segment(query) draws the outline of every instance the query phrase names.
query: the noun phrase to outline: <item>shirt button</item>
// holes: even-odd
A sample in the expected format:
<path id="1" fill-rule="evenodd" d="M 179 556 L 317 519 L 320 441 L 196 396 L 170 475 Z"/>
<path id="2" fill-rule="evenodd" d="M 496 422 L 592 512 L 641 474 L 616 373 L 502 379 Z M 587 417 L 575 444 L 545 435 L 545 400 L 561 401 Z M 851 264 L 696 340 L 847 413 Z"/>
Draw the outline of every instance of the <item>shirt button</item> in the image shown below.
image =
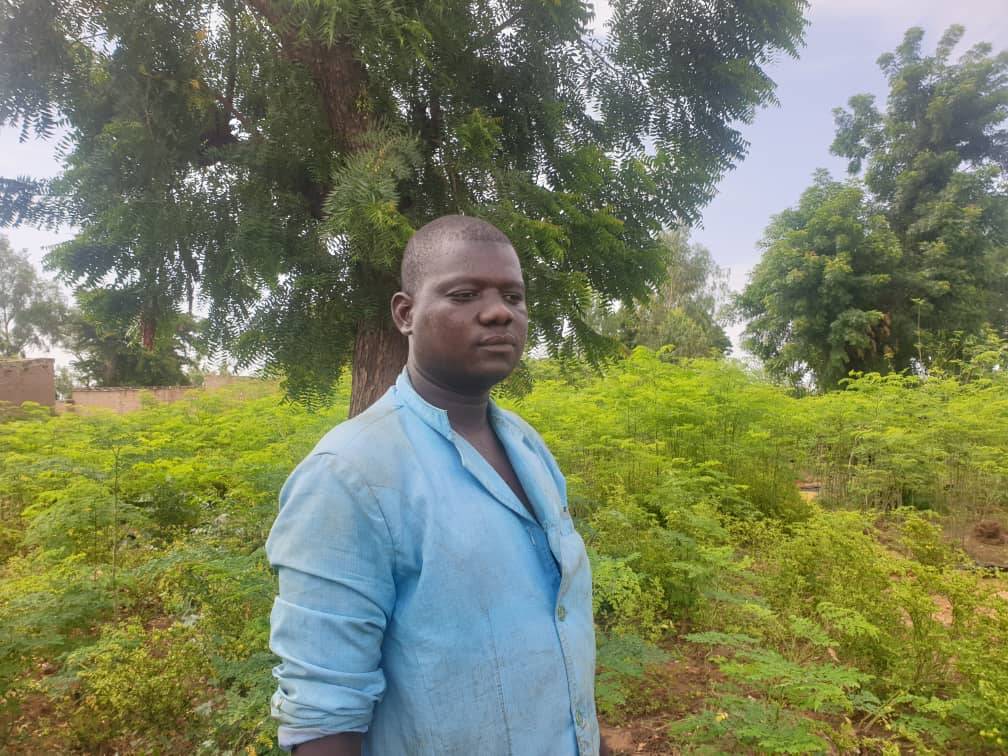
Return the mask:
<path id="1" fill-rule="evenodd" d="M 564 621 L 566 616 L 566 610 L 564 606 L 560 605 L 557 610 L 557 616 L 560 621 Z"/>
<path id="2" fill-rule="evenodd" d="M 576 713 L 575 719 L 577 726 L 583 728 L 585 724 L 584 717 L 579 709 Z"/>

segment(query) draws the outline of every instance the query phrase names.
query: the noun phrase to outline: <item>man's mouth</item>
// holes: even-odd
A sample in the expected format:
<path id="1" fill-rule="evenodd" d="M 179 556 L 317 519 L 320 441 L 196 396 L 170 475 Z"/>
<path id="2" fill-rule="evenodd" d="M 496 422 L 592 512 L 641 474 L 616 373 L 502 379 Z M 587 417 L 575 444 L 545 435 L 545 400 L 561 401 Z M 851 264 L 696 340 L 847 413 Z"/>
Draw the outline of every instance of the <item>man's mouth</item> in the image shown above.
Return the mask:
<path id="1" fill-rule="evenodd" d="M 514 338 L 509 335 L 495 335 L 483 338 L 479 342 L 479 346 L 495 346 L 500 345 L 515 346 L 516 343 Z"/>

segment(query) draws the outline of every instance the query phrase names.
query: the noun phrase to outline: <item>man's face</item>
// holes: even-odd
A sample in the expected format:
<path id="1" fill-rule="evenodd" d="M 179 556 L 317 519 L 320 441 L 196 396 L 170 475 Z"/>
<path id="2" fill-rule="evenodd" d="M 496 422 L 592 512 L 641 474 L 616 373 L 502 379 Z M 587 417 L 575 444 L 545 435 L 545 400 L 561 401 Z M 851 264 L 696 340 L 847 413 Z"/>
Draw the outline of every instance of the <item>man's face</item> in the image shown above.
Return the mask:
<path id="1" fill-rule="evenodd" d="M 525 288 L 517 255 L 509 244 L 458 240 L 447 242 L 425 261 L 424 274 L 412 297 L 400 294 L 393 301 L 393 311 L 400 329 L 410 335 L 410 354 L 414 364 L 429 378 L 447 388 L 466 393 L 483 393 L 512 373 L 522 355 L 527 335 L 528 317 L 525 300 Z"/>

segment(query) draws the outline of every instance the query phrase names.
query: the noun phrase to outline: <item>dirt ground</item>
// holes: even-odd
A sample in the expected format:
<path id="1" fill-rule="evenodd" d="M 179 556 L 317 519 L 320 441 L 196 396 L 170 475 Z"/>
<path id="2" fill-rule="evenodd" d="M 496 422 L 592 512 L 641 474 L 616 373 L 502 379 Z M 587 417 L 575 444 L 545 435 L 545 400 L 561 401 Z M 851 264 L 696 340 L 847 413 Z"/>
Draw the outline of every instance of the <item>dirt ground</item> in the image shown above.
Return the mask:
<path id="1" fill-rule="evenodd" d="M 614 756 L 630 756 L 642 754 L 674 756 L 681 752 L 670 744 L 665 730 L 670 723 L 700 711 L 713 686 L 724 679 L 716 665 L 706 658 L 705 649 L 686 644 L 673 650 L 676 658 L 666 663 L 657 671 L 649 674 L 634 698 L 634 707 L 641 710 L 641 714 L 617 726 L 601 720 L 600 729 Z"/>
<path id="2" fill-rule="evenodd" d="M 995 544 L 983 541 L 970 531 L 957 541 L 966 553 L 977 562 L 982 565 L 998 566 L 1008 570 L 1008 541 L 1001 544 Z"/>
<path id="3" fill-rule="evenodd" d="M 983 518 L 956 521 L 948 520 L 945 525 L 945 534 L 950 543 L 960 548 L 979 565 L 992 567 L 1008 571 L 1008 512 L 996 509 Z M 822 484 L 808 476 L 795 482 L 799 492 L 803 499 L 810 501 L 818 499 Z M 976 532 L 979 526 L 984 523 L 997 525 L 1003 535 L 1000 543 L 982 537 Z M 886 546 L 886 533 L 882 532 L 881 539 Z"/>
<path id="4" fill-rule="evenodd" d="M 668 743 L 662 732 L 668 721 L 663 715 L 637 721 L 625 727 L 613 727 L 601 726 L 601 733 L 609 747 L 613 756 L 628 756 L 634 754 L 671 754 L 676 753 Z"/>

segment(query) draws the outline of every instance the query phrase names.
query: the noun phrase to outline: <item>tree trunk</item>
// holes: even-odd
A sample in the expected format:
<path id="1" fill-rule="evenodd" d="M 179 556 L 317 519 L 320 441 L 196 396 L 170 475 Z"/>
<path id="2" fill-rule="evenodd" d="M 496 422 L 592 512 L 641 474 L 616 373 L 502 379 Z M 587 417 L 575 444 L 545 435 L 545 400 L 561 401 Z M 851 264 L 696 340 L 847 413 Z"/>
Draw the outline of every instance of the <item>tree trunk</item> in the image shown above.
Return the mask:
<path id="1" fill-rule="evenodd" d="M 352 364 L 352 387 L 349 417 L 354 417 L 375 402 L 395 381 L 405 364 L 408 352 L 408 341 L 387 319 L 379 324 L 368 322 L 360 323 L 356 334 Z"/>
<path id="2" fill-rule="evenodd" d="M 141 339 L 143 349 L 149 352 L 153 351 L 154 347 L 156 331 L 156 321 L 153 315 L 147 314 L 142 314 L 140 318 Z"/>
<path id="3" fill-rule="evenodd" d="M 349 154 L 360 148 L 359 139 L 372 125 L 371 111 L 368 107 L 368 73 L 353 44 L 345 38 L 326 39 L 300 35 L 298 23 L 290 23 L 291 4 L 286 0 L 246 0 L 249 5 L 264 18 L 278 36 L 282 52 L 289 60 L 301 64 L 309 71 L 321 98 L 337 150 Z M 381 322 L 365 321 L 358 324 L 352 363 L 352 389 L 349 416 L 353 417 L 367 408 L 394 383 L 406 360 L 408 349 L 407 341 L 385 317 Z M 322 186 L 307 193 L 319 219 L 328 187 Z"/>
<path id="4" fill-rule="evenodd" d="M 290 4 L 281 0 L 247 0 L 250 6 L 264 18 L 279 38 L 282 50 L 289 60 L 299 63 L 307 68 L 319 90 L 332 133 L 341 149 L 353 152 L 355 139 L 371 127 L 370 111 L 360 106 L 367 101 L 367 70 L 357 57 L 354 46 L 347 40 L 339 37 L 329 40 L 307 38 L 299 34 L 297 24 L 290 23 L 288 16 L 291 12 Z"/>

